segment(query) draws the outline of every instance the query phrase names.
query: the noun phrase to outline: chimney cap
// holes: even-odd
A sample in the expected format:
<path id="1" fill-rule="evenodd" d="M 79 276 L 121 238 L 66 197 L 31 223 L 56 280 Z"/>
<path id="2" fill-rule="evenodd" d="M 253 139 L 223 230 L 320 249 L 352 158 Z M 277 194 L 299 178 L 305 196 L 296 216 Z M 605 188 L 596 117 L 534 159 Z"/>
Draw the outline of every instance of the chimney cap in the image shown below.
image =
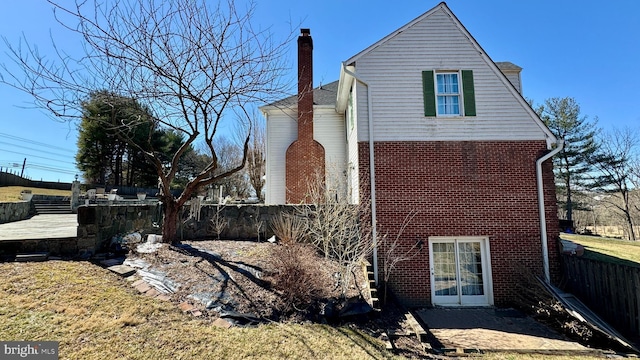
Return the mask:
<path id="1" fill-rule="evenodd" d="M 310 34 L 310 29 L 308 28 L 301 28 L 301 35 L 304 36 L 309 36 Z"/>

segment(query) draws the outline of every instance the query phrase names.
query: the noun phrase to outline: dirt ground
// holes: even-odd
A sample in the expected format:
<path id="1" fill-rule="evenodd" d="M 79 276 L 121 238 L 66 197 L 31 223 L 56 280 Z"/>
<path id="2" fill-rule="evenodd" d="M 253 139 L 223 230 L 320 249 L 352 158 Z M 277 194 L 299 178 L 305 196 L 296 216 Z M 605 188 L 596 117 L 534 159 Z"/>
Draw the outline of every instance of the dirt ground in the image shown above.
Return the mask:
<path id="1" fill-rule="evenodd" d="M 168 294 L 170 300 L 178 306 L 186 302 L 197 308 L 202 314 L 203 320 L 215 320 L 224 311 L 247 315 L 250 319 L 259 318 L 261 322 L 282 321 L 307 322 L 326 322 L 327 319 L 316 314 L 329 299 L 339 299 L 341 292 L 336 274 L 340 268 L 336 263 L 320 256 L 316 257 L 313 270 L 324 284 L 320 306 L 312 309 L 300 309 L 291 313 L 283 313 L 281 294 L 270 286 L 270 276 L 275 270 L 269 258 L 272 248 L 282 245 L 263 242 L 212 240 L 214 241 L 185 241 L 178 247 L 165 244 L 152 253 L 139 253 L 131 250 L 126 257 L 125 263 L 138 268 L 143 267 L 143 272 L 154 274 L 176 290 Z M 333 323 L 359 329 L 374 337 L 385 340 L 388 333 L 409 334 L 411 330 L 404 317 L 404 311 L 394 303 L 389 303 L 380 311 L 374 311 L 362 316 L 332 319 Z M 402 336 L 393 340 L 396 353 L 409 358 L 424 358 L 430 356 L 415 336 Z M 354 272 L 355 278 L 347 293 L 347 298 L 356 298 L 362 296 L 368 300 L 369 293 L 365 291 L 367 282 L 361 269 L 357 268 Z"/>

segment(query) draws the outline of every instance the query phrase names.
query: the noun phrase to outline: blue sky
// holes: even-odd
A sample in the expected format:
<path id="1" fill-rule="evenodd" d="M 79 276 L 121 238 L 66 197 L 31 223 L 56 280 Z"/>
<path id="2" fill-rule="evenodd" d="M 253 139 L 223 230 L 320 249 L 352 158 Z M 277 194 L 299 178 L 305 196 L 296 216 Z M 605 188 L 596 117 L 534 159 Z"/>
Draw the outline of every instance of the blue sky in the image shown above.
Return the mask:
<path id="1" fill-rule="evenodd" d="M 597 1 L 585 0 L 473 0 L 449 0 L 448 6 L 494 61 L 510 61 L 522 67 L 523 94 L 538 104 L 551 97 L 573 96 L 581 106 L 581 113 L 591 118 L 598 117 L 600 126 L 605 129 L 627 126 L 637 128 L 640 124 L 639 90 L 640 74 L 636 69 L 640 63 L 640 0 Z M 437 5 L 439 1 L 413 0 L 387 1 L 340 1 L 258 0 L 255 22 L 263 27 L 269 27 L 276 37 L 284 37 L 290 31 L 298 33 L 298 27 L 310 28 L 314 41 L 314 81 L 316 85 L 338 80 L 340 63 Z M 23 159 L 27 158 L 26 174 L 35 179 L 71 181 L 77 171 L 74 167 L 77 129 L 74 124 L 56 122 L 40 109 L 24 109 L 32 99 L 14 89 L 0 84 L 0 166 L 20 171 Z M 45 0 L 5 1 L 0 17 L 0 34 L 15 45 L 22 33 L 44 53 L 50 50 L 50 32 L 61 49 L 75 50 L 81 44 L 67 41 L 54 19 L 49 5 Z M 291 42 L 289 61 L 295 66 L 295 42 Z M 3 42 L 0 62 L 8 63 Z M 295 68 L 291 69 L 291 77 L 295 78 Z M 58 171 L 43 170 L 45 166 Z"/>

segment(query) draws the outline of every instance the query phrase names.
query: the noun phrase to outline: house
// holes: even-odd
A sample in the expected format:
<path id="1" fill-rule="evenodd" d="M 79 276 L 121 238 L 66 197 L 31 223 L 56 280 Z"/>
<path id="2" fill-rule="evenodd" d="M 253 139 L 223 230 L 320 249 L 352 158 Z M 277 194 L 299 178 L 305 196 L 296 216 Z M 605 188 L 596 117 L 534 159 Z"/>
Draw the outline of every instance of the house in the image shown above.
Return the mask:
<path id="1" fill-rule="evenodd" d="M 342 63 L 338 82 L 312 89 L 308 72 L 312 67 L 310 51 L 312 44 L 309 31 L 304 28 L 299 41 L 299 95 L 261 108 L 267 120 L 267 149 L 266 202 L 272 204 L 304 202 L 304 180 L 315 170 L 337 173 L 347 195 L 353 204 L 370 200 L 376 232 L 394 237 L 398 233 L 406 216 L 412 211 L 418 212 L 402 233 L 399 252 L 416 251 L 415 256 L 398 264 L 388 283 L 396 295 L 406 306 L 472 306 L 509 305 L 514 299 L 522 274 L 530 272 L 550 281 L 558 278 L 558 226 L 551 158 L 562 146 L 521 95 L 520 68 L 508 62 L 495 63 L 443 2 Z M 373 260 L 379 276 L 384 249 L 378 249 Z M 308 153 L 291 150 L 293 142 L 302 142 Z"/>

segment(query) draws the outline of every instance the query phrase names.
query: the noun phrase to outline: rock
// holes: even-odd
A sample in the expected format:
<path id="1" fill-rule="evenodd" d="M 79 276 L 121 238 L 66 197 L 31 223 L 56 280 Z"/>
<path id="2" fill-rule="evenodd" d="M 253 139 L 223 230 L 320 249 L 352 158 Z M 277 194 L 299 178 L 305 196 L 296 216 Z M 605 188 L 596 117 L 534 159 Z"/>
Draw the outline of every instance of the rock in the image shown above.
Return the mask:
<path id="1" fill-rule="evenodd" d="M 233 327 L 233 324 L 226 320 L 221 318 L 217 318 L 212 324 L 214 326 L 226 329 Z"/>
<path id="2" fill-rule="evenodd" d="M 109 267 L 122 264 L 123 263 L 123 259 L 119 258 L 116 258 L 112 259 L 108 259 L 100 261 L 100 264 L 106 267 Z"/>
<path id="3" fill-rule="evenodd" d="M 107 268 L 109 270 L 123 277 L 127 277 L 131 275 L 135 274 L 136 270 L 128 266 L 124 265 L 115 265 Z"/>
<path id="4" fill-rule="evenodd" d="M 144 242 L 146 243 L 139 244 L 136 248 L 136 252 L 141 253 L 155 253 L 158 249 L 162 247 L 162 244 Z"/>

